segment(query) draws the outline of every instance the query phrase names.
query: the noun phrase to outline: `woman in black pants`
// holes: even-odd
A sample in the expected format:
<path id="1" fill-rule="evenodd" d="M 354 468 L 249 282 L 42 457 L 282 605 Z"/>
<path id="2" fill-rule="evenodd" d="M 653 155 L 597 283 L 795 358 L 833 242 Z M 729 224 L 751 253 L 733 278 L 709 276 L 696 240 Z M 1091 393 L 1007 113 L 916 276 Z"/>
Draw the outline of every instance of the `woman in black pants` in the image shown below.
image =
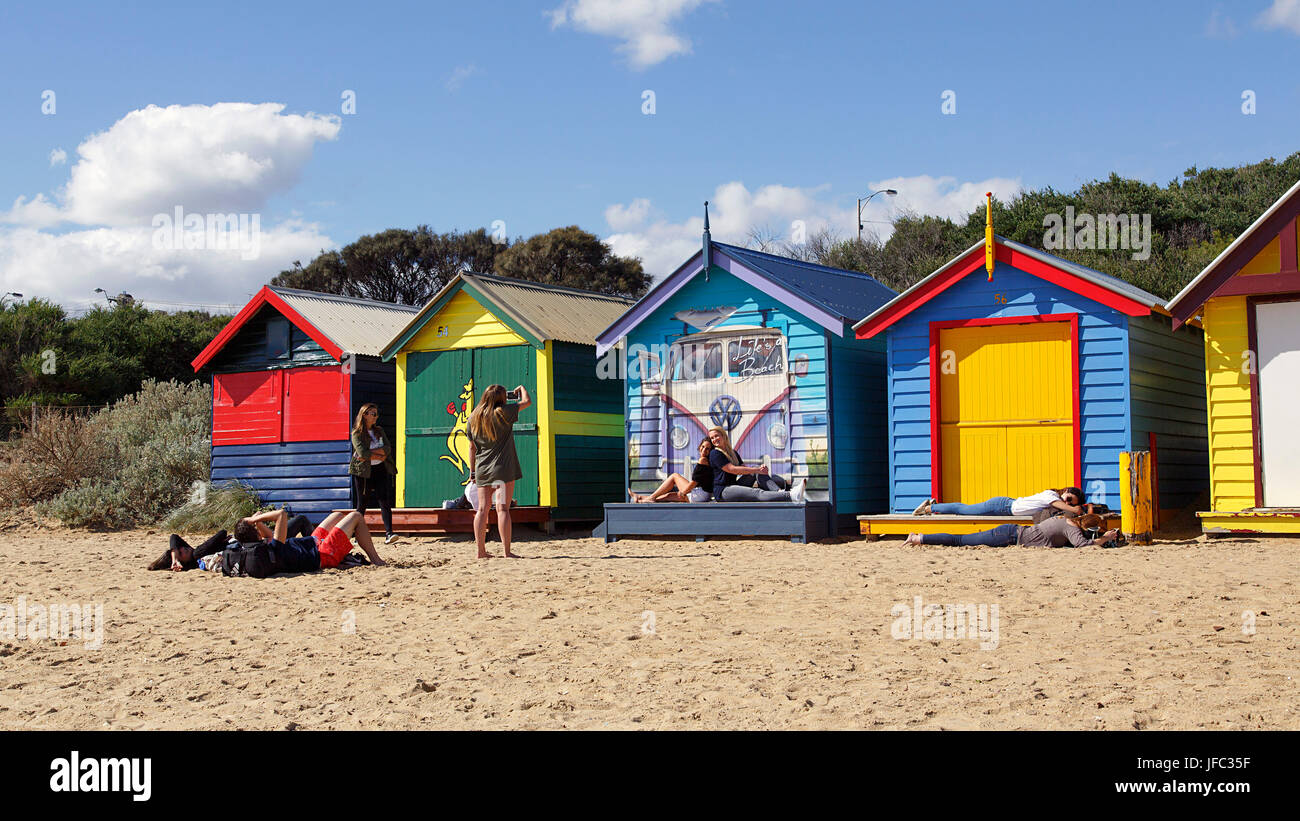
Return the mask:
<path id="1" fill-rule="evenodd" d="M 397 473 L 394 459 L 392 442 L 378 424 L 379 410 L 375 403 L 367 403 L 360 408 L 351 435 L 353 453 L 349 468 L 358 513 L 365 514 L 369 502 L 380 508 L 386 536 L 385 544 L 392 544 L 397 538 L 393 531 L 391 506 L 394 494 L 394 478 Z"/>

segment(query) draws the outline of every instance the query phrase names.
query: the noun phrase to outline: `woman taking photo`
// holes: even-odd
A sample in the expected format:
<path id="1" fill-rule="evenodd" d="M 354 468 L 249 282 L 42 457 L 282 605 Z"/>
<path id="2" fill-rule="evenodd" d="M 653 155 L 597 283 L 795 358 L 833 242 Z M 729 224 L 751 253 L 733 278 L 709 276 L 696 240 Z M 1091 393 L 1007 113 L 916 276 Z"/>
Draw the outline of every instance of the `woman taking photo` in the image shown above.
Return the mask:
<path id="1" fill-rule="evenodd" d="M 709 454 L 709 460 L 713 468 L 713 494 L 716 501 L 804 502 L 804 480 L 797 481 L 792 488 L 780 477 L 770 476 L 768 466 L 748 467 L 732 447 L 727 433 L 721 426 L 709 429 L 709 438 L 714 448 Z"/>
<path id="2" fill-rule="evenodd" d="M 981 516 L 1033 515 L 1048 508 L 1078 515 L 1084 512 L 1083 491 L 1075 487 L 1067 487 L 1059 489 L 1051 489 L 1029 496 L 1016 498 L 1006 497 L 994 497 L 976 504 L 940 503 L 933 499 L 929 499 L 916 508 L 913 515 L 962 515 Z"/>
<path id="3" fill-rule="evenodd" d="M 378 425 L 379 409 L 374 403 L 366 403 L 360 408 L 351 434 L 352 456 L 349 467 L 353 490 L 356 497 L 356 511 L 364 516 L 368 505 L 372 502 L 380 508 L 385 531 L 385 544 L 391 544 L 399 538 L 393 532 L 391 508 L 394 488 L 394 478 L 397 472 L 393 455 L 392 443 L 383 429 Z"/>
<path id="4" fill-rule="evenodd" d="M 523 477 L 513 438 L 513 426 L 522 410 L 531 405 L 531 397 L 522 385 L 507 393 L 503 385 L 493 384 L 485 390 L 480 401 L 468 418 L 470 445 L 469 467 L 471 478 L 478 488 L 478 502 L 474 523 L 474 529 L 479 558 L 492 558 L 485 548 L 488 511 L 495 495 L 498 529 L 503 544 L 505 557 L 516 558 L 511 552 L 512 525 L 510 509 L 515 481 Z M 496 493 L 499 487 L 503 493 Z"/>

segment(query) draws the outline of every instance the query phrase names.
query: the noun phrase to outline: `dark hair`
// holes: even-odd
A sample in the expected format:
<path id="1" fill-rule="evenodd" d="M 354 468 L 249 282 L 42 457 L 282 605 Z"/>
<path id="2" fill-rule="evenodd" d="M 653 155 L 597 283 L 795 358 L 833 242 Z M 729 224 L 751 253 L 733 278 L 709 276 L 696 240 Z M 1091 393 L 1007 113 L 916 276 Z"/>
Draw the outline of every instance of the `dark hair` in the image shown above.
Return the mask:
<path id="1" fill-rule="evenodd" d="M 1074 495 L 1081 505 L 1084 503 L 1085 499 L 1083 491 L 1080 488 L 1067 486 L 1055 491 L 1063 500 L 1065 495 L 1070 494 Z"/>
<path id="2" fill-rule="evenodd" d="M 365 403 L 359 408 L 352 431 L 362 433 L 366 432 L 365 417 L 367 412 L 373 409 L 378 413 L 378 406 L 374 403 Z"/>
<path id="3" fill-rule="evenodd" d="M 233 530 L 234 539 L 242 543 L 248 543 L 260 541 L 261 537 L 259 532 L 255 525 L 247 520 L 241 519 L 235 526 Z"/>

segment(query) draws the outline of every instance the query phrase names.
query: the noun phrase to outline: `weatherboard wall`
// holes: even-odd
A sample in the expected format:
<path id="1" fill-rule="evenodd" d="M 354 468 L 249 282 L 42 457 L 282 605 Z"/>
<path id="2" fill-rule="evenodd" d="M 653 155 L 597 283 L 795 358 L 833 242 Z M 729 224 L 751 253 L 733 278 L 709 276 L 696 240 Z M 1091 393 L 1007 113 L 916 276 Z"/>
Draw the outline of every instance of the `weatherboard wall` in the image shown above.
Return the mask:
<path id="1" fill-rule="evenodd" d="M 1201 329 L 1187 325 L 1173 333 L 1169 317 L 1153 315 L 1128 318 L 1133 450 L 1148 450 L 1154 436 L 1158 485 L 1158 502 L 1162 509 L 1182 508 L 1195 502 L 1209 486 L 1208 436 L 1206 420 L 1205 355 Z"/>

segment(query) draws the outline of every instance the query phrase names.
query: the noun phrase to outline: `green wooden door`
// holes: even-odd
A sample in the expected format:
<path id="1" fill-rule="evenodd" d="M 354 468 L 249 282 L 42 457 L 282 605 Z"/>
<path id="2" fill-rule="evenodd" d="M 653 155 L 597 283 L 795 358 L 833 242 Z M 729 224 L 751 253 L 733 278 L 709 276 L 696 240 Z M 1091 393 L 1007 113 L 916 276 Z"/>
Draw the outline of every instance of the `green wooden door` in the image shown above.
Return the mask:
<path id="1" fill-rule="evenodd" d="M 469 350 L 409 353 L 407 357 L 406 454 L 406 507 L 441 507 L 444 501 L 462 495 L 469 476 L 469 443 L 466 427 L 467 418 L 475 403 L 475 387 L 471 380 L 473 372 L 473 352 Z"/>
<path id="2" fill-rule="evenodd" d="M 475 389 L 479 395 L 491 384 L 501 384 L 509 390 L 520 384 L 536 399 L 535 350 L 529 345 L 473 349 L 473 371 Z M 538 446 L 536 404 L 523 411 L 514 427 L 514 441 L 524 477 L 515 483 L 514 498 L 518 505 L 537 505 L 539 501 Z"/>

